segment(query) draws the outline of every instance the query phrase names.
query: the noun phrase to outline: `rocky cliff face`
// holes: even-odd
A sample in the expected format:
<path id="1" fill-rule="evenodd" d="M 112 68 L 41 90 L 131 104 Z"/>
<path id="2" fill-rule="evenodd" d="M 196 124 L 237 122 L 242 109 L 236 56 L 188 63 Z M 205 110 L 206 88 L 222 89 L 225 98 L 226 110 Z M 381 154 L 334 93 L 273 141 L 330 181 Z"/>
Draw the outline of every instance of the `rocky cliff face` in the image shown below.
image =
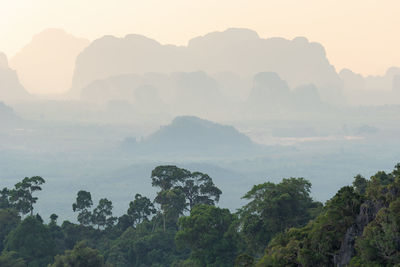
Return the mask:
<path id="1" fill-rule="evenodd" d="M 355 253 L 355 242 L 356 238 L 362 235 L 364 229 L 369 223 L 375 219 L 375 217 L 379 210 L 385 206 L 382 202 L 375 202 L 368 200 L 361 205 L 359 214 L 356 218 L 355 223 L 349 228 L 347 230 L 341 245 L 340 249 L 339 254 L 334 257 L 334 262 L 335 266 L 339 267 L 346 266 L 354 255 Z"/>

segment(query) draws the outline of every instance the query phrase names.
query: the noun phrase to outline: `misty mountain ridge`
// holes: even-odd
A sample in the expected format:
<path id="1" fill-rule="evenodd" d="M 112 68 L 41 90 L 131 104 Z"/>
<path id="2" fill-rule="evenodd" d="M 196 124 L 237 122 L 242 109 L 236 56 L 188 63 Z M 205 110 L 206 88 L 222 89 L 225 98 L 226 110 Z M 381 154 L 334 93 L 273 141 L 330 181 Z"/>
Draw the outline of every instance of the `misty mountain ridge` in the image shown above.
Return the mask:
<path id="1" fill-rule="evenodd" d="M 106 87 L 100 81 L 112 79 L 126 75 L 146 75 L 150 73 L 166 77 L 156 81 L 149 80 L 140 86 L 165 95 L 155 101 L 163 106 L 164 98 L 174 98 L 165 92 L 166 80 L 175 73 L 203 73 L 216 81 L 218 85 L 218 95 L 222 92 L 223 100 L 241 101 L 247 97 L 251 88 L 252 76 L 262 72 L 274 72 L 292 88 L 300 87 L 303 91 L 305 85 L 314 85 L 322 102 L 334 104 L 368 105 L 399 104 L 400 78 L 399 68 L 390 68 L 385 75 L 364 77 L 344 68 L 339 74 L 327 59 L 325 50 L 321 44 L 309 41 L 303 37 L 297 37 L 292 40 L 281 38 L 260 38 L 256 32 L 248 29 L 230 28 L 221 32 L 213 32 L 191 39 L 186 46 L 164 45 L 150 38 L 136 34 L 130 34 L 122 38 L 107 35 L 92 42 L 71 35 L 60 29 L 47 29 L 34 36 L 32 41 L 11 58 L 10 66 L 17 70 L 22 85 L 29 91 L 59 93 L 71 88 L 68 94 L 61 97 L 54 96 L 55 100 L 73 97 L 78 100 L 81 95 L 84 100 L 97 101 L 107 98 L 114 101 L 112 95 L 126 98 L 127 94 L 121 94 L 119 86 L 111 86 L 98 92 L 95 86 Z M 10 68 L 3 54 L 0 59 L 0 66 Z M 142 88 L 140 95 L 148 98 L 146 91 Z M 207 114 L 198 112 L 191 115 L 207 116 Z M 307 89 L 315 99 L 314 89 Z M 192 90 L 200 96 L 205 93 Z M 93 95 L 87 92 L 93 90 Z M 183 94 L 189 90 L 182 90 Z M 146 109 L 139 106 L 139 110 Z M 181 103 L 187 103 L 184 99 Z M 295 102 L 292 106 L 298 106 Z"/>
<path id="2" fill-rule="evenodd" d="M 240 153 L 255 152 L 261 148 L 251 141 L 249 137 L 241 133 L 232 126 L 224 125 L 205 120 L 192 116 L 178 116 L 169 125 L 163 126 L 160 129 L 149 136 L 140 140 L 130 137 L 126 138 L 121 145 L 122 149 L 133 154 L 137 153 L 139 154 L 146 153 L 156 154 L 161 153 L 167 155 L 186 156 L 184 155 L 193 156 L 200 155 L 198 156 L 230 155 L 230 153 Z"/>
<path id="3" fill-rule="evenodd" d="M 339 74 L 344 84 L 343 90 L 346 94 L 347 102 L 354 105 L 375 105 L 396 104 L 400 104 L 400 68 L 396 67 L 392 67 L 387 70 L 385 74 L 381 76 L 371 76 L 373 75 L 365 76 L 355 73 L 348 69 L 343 69 Z"/>
<path id="4" fill-rule="evenodd" d="M 61 29 L 47 29 L 33 36 L 32 40 L 26 45 L 14 56 L 10 60 L 10 66 L 17 70 L 21 82 L 28 91 L 37 91 L 45 93 L 64 93 L 70 88 L 76 57 L 89 43 L 87 39 L 79 38 L 67 33 Z"/>
<path id="5" fill-rule="evenodd" d="M 262 72 L 254 76 L 253 86 L 246 103 L 246 109 L 250 112 L 253 117 L 258 117 L 266 112 L 271 113 L 282 113 L 290 111 L 297 112 L 312 112 L 316 110 L 324 110 L 323 102 L 320 97 L 318 88 L 312 84 L 308 84 L 300 85 L 295 88 L 290 88 L 286 81 L 282 80 L 279 75 L 273 72 Z"/>
<path id="6" fill-rule="evenodd" d="M 334 68 L 328 61 L 324 48 L 318 43 L 309 42 L 306 38 L 300 37 L 290 40 L 279 38 L 261 39 L 256 32 L 246 29 L 228 29 L 222 32 L 215 32 L 190 40 L 187 46 L 163 45 L 149 38 L 139 35 L 127 35 L 124 39 L 111 36 L 105 36 L 92 42 L 89 46 L 82 51 L 77 58 L 74 73 L 71 92 L 78 95 L 82 88 L 97 80 L 128 73 L 141 74 L 152 72 L 169 74 L 175 72 L 190 72 L 203 71 L 208 74 L 224 72 L 231 72 L 245 77 L 254 75 L 260 72 L 275 72 L 285 80 L 292 88 L 302 84 L 314 84 L 323 91 L 322 99 L 332 102 L 339 102 L 341 97 L 340 93 L 341 81 Z"/>
<path id="7" fill-rule="evenodd" d="M 12 103 L 24 101 L 29 100 L 31 96 L 30 95 L 21 84 L 18 77 L 17 72 L 9 67 L 8 60 L 4 53 L 0 53 L 0 101 L 8 103 Z"/>
<path id="8" fill-rule="evenodd" d="M 277 73 L 269 72 L 264 72 L 256 74 L 253 79 L 253 85 L 247 81 L 236 78 L 240 86 L 247 86 L 240 89 L 248 95 L 243 94 L 242 99 L 238 100 L 235 96 L 224 90 L 225 82 L 222 77 L 222 82 L 204 72 L 181 72 L 168 75 L 159 73 L 148 73 L 143 75 L 133 74 L 120 75 L 93 82 L 88 86 L 82 89 L 81 100 L 91 103 L 124 103 L 136 112 L 143 114 L 156 114 L 167 113 L 173 115 L 185 114 L 209 118 L 215 118 L 214 114 L 218 114 L 220 118 L 226 118 L 234 114 L 249 115 L 257 117 L 264 116 L 266 112 L 275 114 L 284 112 L 312 112 L 318 109 L 324 109 L 324 104 L 320 97 L 319 89 L 312 84 L 301 85 L 295 88 L 290 88 L 286 81 L 282 80 Z"/>

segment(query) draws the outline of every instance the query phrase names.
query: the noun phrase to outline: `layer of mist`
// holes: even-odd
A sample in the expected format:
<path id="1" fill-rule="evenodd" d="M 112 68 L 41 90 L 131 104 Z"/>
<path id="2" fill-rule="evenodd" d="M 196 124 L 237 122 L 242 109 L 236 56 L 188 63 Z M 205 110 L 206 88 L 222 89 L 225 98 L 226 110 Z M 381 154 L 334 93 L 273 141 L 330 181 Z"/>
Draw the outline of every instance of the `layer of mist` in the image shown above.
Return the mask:
<path id="1" fill-rule="evenodd" d="M 151 169 L 162 164 L 175 164 L 184 168 L 209 174 L 223 192 L 219 205 L 234 209 L 244 201 L 240 198 L 255 184 L 267 181 L 280 181 L 282 177 L 303 176 L 313 183 L 313 197 L 323 202 L 345 184 L 350 184 L 354 175 L 363 170 L 366 177 L 378 169 L 390 170 L 400 159 L 400 68 L 390 68 L 384 76 L 361 76 L 349 70 L 337 71 L 330 63 L 322 45 L 300 37 L 290 40 L 279 38 L 262 39 L 253 31 L 245 29 L 231 29 L 221 32 L 215 32 L 190 40 L 187 46 L 162 45 L 156 41 L 140 35 L 128 35 L 123 38 L 105 36 L 91 42 L 68 34 L 61 30 L 52 29 L 42 32 L 8 62 L 6 55 L 0 53 L 0 178 L 3 186 L 11 186 L 25 176 L 40 175 L 46 179 L 45 190 L 40 194 L 37 209 L 45 217 L 57 209 L 63 219 L 74 217 L 71 206 L 78 190 L 87 190 L 99 198 L 106 197 L 113 201 L 117 214 L 125 213 L 125 205 L 137 193 L 154 197 L 155 190 L 150 183 Z"/>

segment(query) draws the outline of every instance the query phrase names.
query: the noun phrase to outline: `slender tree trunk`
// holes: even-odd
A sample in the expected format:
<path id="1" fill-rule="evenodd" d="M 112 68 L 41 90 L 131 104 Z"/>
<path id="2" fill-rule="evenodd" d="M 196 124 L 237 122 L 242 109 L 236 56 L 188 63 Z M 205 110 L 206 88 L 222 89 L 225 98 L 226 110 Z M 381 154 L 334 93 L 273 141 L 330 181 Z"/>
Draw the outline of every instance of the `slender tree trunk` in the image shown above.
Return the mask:
<path id="1" fill-rule="evenodd" d="M 30 189 L 29 192 L 31 197 L 30 206 L 30 215 L 33 216 L 33 204 L 32 200 L 33 196 L 32 197 L 32 192 Z"/>
<path id="2" fill-rule="evenodd" d="M 166 217 L 164 213 L 163 214 L 163 229 L 165 233 L 166 229 L 166 218 L 164 217 Z"/>

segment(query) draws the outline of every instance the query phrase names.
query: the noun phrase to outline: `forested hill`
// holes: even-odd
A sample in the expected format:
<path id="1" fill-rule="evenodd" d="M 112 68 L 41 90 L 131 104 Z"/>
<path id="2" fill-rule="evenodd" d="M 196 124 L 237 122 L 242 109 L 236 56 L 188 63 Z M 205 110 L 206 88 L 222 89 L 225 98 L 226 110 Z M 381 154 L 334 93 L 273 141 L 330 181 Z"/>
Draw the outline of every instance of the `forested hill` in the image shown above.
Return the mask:
<path id="1" fill-rule="evenodd" d="M 392 173 L 378 172 L 368 180 L 359 175 L 354 178 L 353 185 L 341 188 L 334 197 L 327 202 L 321 214 L 302 228 L 291 228 L 276 236 L 269 244 L 263 257 L 257 266 L 398 266 L 400 262 L 400 164 L 397 165 Z"/>
<path id="2" fill-rule="evenodd" d="M 243 197 L 248 203 L 234 212 L 217 206 L 222 193 L 208 174 L 168 165 L 156 167 L 151 173 L 149 181 L 157 192 L 155 198 L 151 199 L 136 192 L 132 192 L 133 197 L 125 214 L 119 217 L 114 217 L 112 200 L 101 198 L 98 203 L 93 203 L 91 192 L 79 190 L 75 199 L 71 199 L 71 207 L 77 216 L 76 222 L 65 221 L 59 224 L 55 212 L 47 221 L 35 212 L 35 204 L 46 180 L 39 176 L 26 177 L 11 188 L 2 188 L 0 195 L 0 267 L 21 267 L 25 266 L 44 267 L 82 266 L 89 267 L 116 266 L 138 267 L 151 266 L 197 267 L 252 266 L 399 266 L 400 259 L 400 162 L 391 173 L 378 172 L 368 180 L 360 175 L 355 176 L 352 185 L 342 187 L 325 205 L 310 198 L 311 183 L 303 178 L 285 178 L 279 183 L 266 182 L 254 186 Z"/>
<path id="3" fill-rule="evenodd" d="M 233 127 L 216 123 L 193 116 L 178 116 L 168 125 L 164 126 L 146 138 L 138 141 L 134 138 L 128 138 L 122 143 L 121 147 L 126 151 L 136 154 L 150 154 L 179 155 L 183 156 L 190 155 L 210 156 L 221 155 L 232 155 L 232 153 L 253 153 L 262 149 L 262 147 L 252 142 L 250 138 Z"/>

